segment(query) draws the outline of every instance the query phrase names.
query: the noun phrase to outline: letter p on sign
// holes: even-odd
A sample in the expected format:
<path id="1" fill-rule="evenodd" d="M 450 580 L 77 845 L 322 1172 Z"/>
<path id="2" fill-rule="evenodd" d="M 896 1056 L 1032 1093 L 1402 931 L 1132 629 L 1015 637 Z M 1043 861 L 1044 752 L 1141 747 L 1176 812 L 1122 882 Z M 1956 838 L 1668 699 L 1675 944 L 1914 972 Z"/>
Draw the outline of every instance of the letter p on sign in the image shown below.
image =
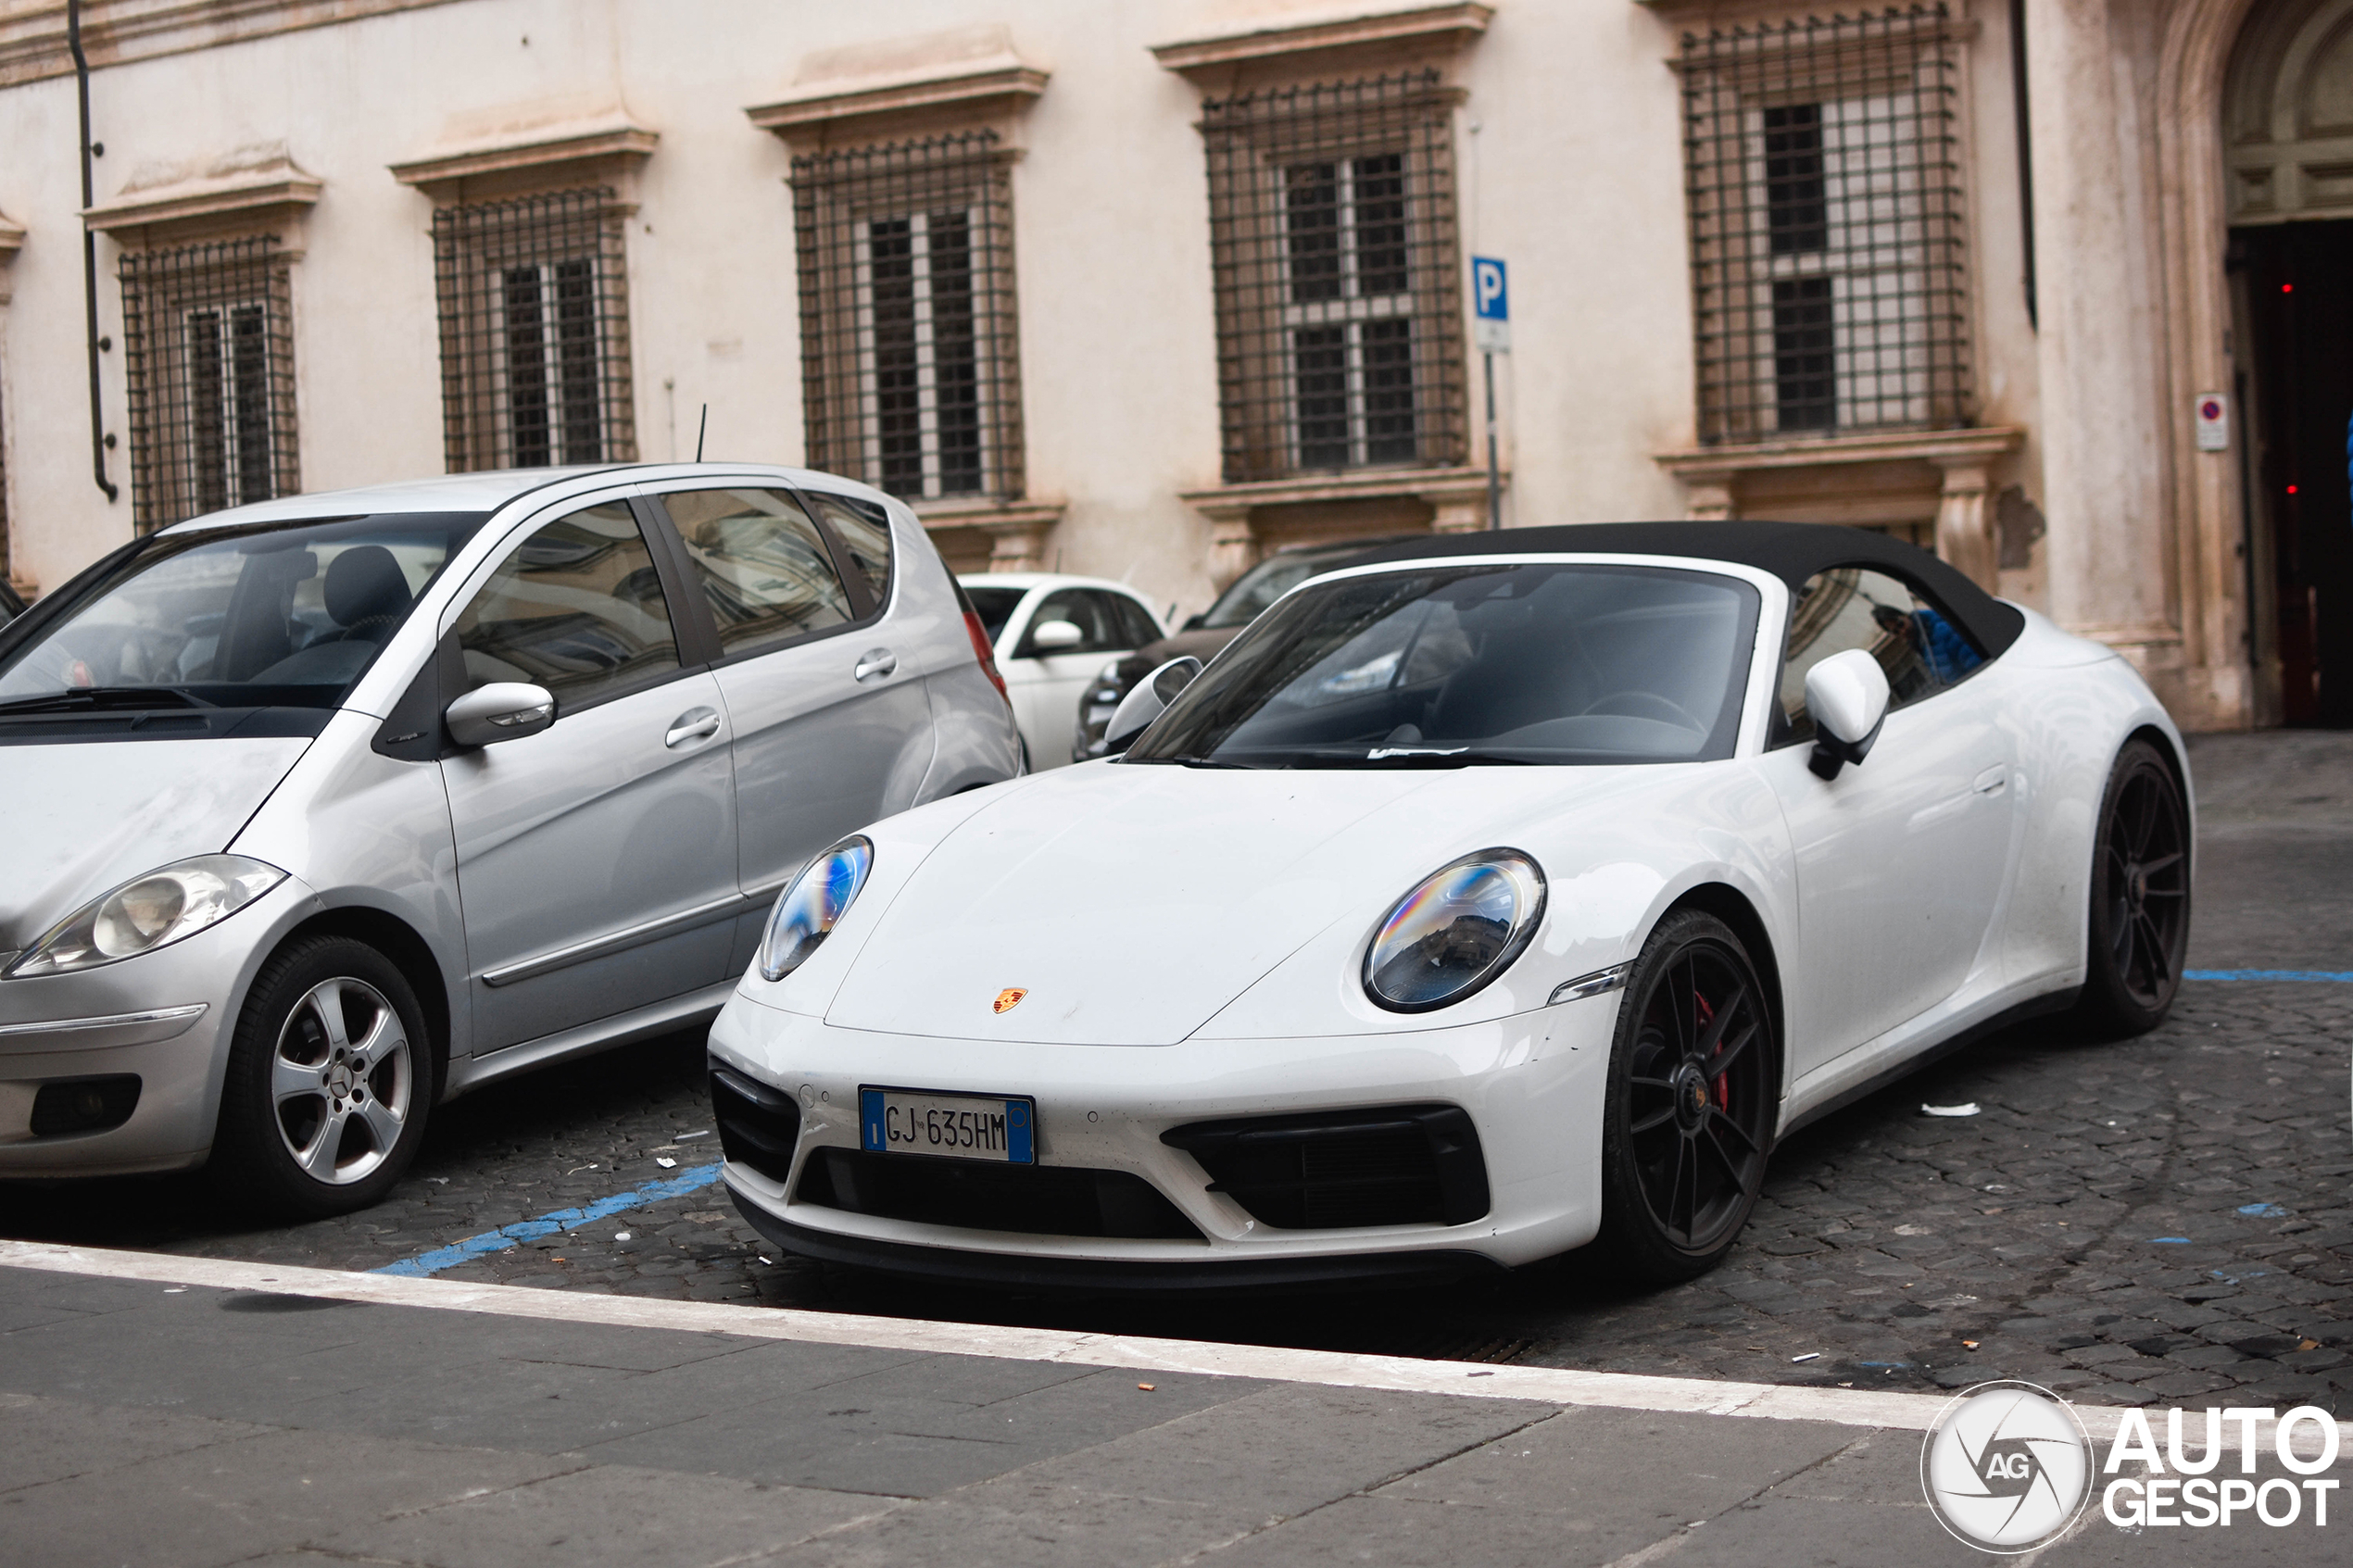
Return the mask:
<path id="1" fill-rule="evenodd" d="M 1496 258 L 1472 257 L 1472 287 L 1478 348 L 1490 353 L 1509 353 L 1509 313 L 1505 262 Z"/>

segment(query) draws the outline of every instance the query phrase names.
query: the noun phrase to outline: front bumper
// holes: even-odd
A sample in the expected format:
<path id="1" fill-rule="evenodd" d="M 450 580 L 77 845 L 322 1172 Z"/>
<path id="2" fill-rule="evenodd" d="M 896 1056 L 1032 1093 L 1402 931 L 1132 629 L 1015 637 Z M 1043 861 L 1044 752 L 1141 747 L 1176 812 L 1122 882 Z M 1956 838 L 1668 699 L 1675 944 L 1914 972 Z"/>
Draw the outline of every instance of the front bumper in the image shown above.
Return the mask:
<path id="1" fill-rule="evenodd" d="M 859 1032 L 776 1009 L 739 990 L 711 1027 L 711 1060 L 793 1098 L 799 1108 L 798 1144 L 785 1180 L 731 1160 L 724 1178 L 746 1217 L 780 1246 L 812 1256 L 910 1273 L 1020 1285 L 1249 1286 L 1380 1276 L 1435 1277 L 1531 1262 L 1585 1244 L 1599 1229 L 1602 1111 L 1617 993 L 1461 1027 L 1330 1037 L 1188 1042 L 1170 1047 L 1076 1047 L 1014 1044 Z M 1129 1173 L 1151 1185 L 1200 1232 L 1199 1239 L 1137 1239 L 978 1229 L 880 1217 L 807 1200 L 799 1181 L 817 1148 L 859 1149 L 859 1087 L 867 1084 L 1036 1099 L 1038 1164 Z M 1459 1107 L 1473 1118 L 1487 1168 L 1489 1210 L 1475 1221 L 1290 1230 L 1265 1224 L 1212 1183 L 1202 1164 L 1161 1137 L 1179 1125 L 1227 1118 L 1436 1103 Z"/>
<path id="2" fill-rule="evenodd" d="M 291 877 L 256 902 L 203 932 L 155 951 L 77 973 L 0 981 L 0 1177 L 83 1176 L 180 1170 L 203 1164 L 212 1141 L 229 1046 L 250 976 L 283 928 L 317 906 L 308 889 Z M 137 1100 L 127 1120 L 102 1130 L 44 1135 L 34 1132 L 33 1114 L 44 1086 L 94 1079 L 117 1080 L 137 1078 Z"/>

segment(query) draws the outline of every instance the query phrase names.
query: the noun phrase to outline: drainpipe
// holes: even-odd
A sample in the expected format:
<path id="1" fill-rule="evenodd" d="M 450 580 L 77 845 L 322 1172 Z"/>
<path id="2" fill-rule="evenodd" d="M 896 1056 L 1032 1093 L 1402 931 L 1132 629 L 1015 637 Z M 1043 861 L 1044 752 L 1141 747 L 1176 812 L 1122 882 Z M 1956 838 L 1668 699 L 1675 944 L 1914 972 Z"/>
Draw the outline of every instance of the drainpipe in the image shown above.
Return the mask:
<path id="1" fill-rule="evenodd" d="M 111 504 L 120 493 L 107 476 L 99 358 L 104 346 L 99 332 L 95 234 L 85 222 L 83 235 L 85 301 L 92 452 L 95 483 Z M 85 210 L 94 205 L 90 106 L 89 69 L 81 37 L 81 0 L 68 0 L 68 40 L 78 82 L 82 204 Z"/>

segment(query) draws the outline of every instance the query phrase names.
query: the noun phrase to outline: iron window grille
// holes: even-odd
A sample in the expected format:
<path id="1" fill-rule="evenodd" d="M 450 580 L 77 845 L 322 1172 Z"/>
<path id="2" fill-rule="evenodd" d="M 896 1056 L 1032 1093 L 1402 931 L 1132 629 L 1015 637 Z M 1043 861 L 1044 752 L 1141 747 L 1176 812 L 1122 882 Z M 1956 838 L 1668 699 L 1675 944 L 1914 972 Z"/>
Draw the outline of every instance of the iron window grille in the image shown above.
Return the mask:
<path id="1" fill-rule="evenodd" d="M 1447 466 L 1464 461 L 1466 419 L 1451 112 L 1459 97 L 1434 70 L 1266 91 L 1205 100 L 1201 126 L 1206 144 L 1218 351 L 1224 479 L 1232 483 L 1387 465 Z"/>
<path id="2" fill-rule="evenodd" d="M 135 527 L 145 533 L 200 514 L 299 491 L 288 261 L 275 236 L 264 235 L 165 249 L 126 251 L 120 266 Z"/>
<path id="3" fill-rule="evenodd" d="M 799 156 L 793 162 L 807 446 L 811 466 L 856 478 L 909 499 L 1023 496 L 1025 478 L 1009 156 L 993 132 L 978 132 Z"/>
<path id="4" fill-rule="evenodd" d="M 1711 443 L 1876 429 L 1958 427 L 1970 420 L 1970 397 L 1955 31 L 1946 5 L 1939 4 L 1685 34 L 1680 56 L 1702 441 Z"/>
<path id="5" fill-rule="evenodd" d="M 635 460 L 634 405 L 623 210 L 610 188 L 551 192 L 511 200 L 437 208 L 433 226 L 442 363 L 446 462 L 450 471 Z"/>

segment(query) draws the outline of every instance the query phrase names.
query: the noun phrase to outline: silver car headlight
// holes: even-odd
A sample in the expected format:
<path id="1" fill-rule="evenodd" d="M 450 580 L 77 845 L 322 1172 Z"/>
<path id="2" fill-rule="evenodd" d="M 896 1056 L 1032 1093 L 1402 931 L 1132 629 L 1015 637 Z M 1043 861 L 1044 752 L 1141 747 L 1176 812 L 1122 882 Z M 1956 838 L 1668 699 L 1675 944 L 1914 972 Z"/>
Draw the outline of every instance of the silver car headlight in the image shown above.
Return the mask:
<path id="1" fill-rule="evenodd" d="M 45 934 L 8 968 L 5 978 L 22 978 L 77 972 L 115 962 L 168 946 L 219 922 L 284 881 L 288 873 L 268 864 L 239 856 L 221 854 L 197 857 L 154 871 L 95 899 Z"/>
<path id="2" fill-rule="evenodd" d="M 875 851 L 870 840 L 855 834 L 837 844 L 807 865 L 779 897 L 763 935 L 759 957 L 759 972 L 769 982 L 780 981 L 812 956 L 855 900 L 872 868 Z"/>
<path id="3" fill-rule="evenodd" d="M 1547 896 L 1544 875 L 1531 857 L 1512 848 L 1488 848 L 1465 857 L 1432 873 L 1393 906 L 1377 929 L 1366 953 L 1362 978 L 1366 996 L 1382 1009 L 1418 1013 L 1449 1005 L 1476 993 L 1505 970 L 1530 941 L 1541 922 Z"/>

